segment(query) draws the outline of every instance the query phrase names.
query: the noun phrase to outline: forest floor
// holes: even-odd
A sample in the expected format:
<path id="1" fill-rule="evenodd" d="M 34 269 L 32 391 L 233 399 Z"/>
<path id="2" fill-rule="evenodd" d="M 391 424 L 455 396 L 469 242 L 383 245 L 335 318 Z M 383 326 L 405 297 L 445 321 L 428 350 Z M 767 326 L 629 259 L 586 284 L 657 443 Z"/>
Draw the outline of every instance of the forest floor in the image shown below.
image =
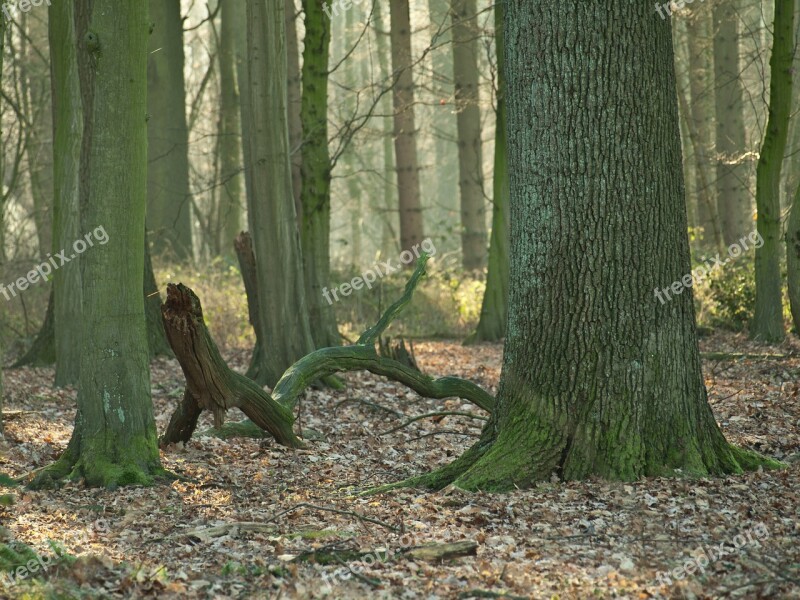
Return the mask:
<path id="1" fill-rule="evenodd" d="M 800 598 L 800 462 L 800 343 L 791 340 L 780 346 L 757 346 L 734 334 L 718 332 L 701 340 L 702 351 L 781 355 L 766 357 L 716 357 L 703 361 L 710 399 L 718 421 L 730 441 L 791 462 L 786 470 L 718 479 L 648 479 L 634 483 L 548 482 L 526 491 L 500 495 L 446 489 L 434 494 L 409 489 L 368 497 L 354 497 L 353 492 L 421 473 L 454 459 L 477 438 L 483 420 L 461 416 L 426 418 L 387 434 L 411 417 L 442 410 L 484 414 L 466 402 L 425 400 L 398 385 L 368 374 L 348 374 L 344 391 L 309 391 L 299 409 L 298 425 L 320 432 L 324 439 L 310 442 L 307 450 L 289 451 L 267 440 L 196 437 L 186 446 L 173 446 L 162 452 L 163 466 L 186 479 L 152 487 L 97 491 L 72 482 L 59 490 L 38 492 L 1 488 L 17 497 L 14 506 L 0 507 L 0 522 L 16 540 L 26 543 L 45 558 L 63 552 L 65 558 L 46 570 L 44 580 L 0 581 L 0 597 L 10 598 L 59 592 L 65 597 L 254 598 Z M 74 416 L 75 391 L 53 389 L 51 369 L 6 370 L 7 436 L 0 461 L 0 471 L 16 477 L 49 463 L 67 446 Z M 500 372 L 502 345 L 466 347 L 454 342 L 417 342 L 416 355 L 422 370 L 433 375 L 453 374 L 468 378 L 495 392 Z M 183 389 L 183 376 L 175 360 L 158 360 L 151 370 L 157 424 L 162 432 Z M 433 563 L 410 548 L 436 542 L 474 542 L 475 554 Z M 243 353 L 228 357 L 235 368 L 243 369 L 248 357 Z"/>

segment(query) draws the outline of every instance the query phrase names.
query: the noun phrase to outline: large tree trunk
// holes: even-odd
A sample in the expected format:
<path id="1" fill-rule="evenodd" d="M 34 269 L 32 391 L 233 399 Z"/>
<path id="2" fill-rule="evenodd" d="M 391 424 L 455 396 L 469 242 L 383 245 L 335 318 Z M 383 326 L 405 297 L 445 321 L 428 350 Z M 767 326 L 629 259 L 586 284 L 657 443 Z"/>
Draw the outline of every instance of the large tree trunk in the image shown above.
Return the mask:
<path id="1" fill-rule="evenodd" d="M 249 107 L 252 119 L 248 132 L 252 178 L 252 195 L 248 200 L 250 227 L 256 258 L 262 337 L 271 347 L 261 366 L 259 383 L 274 386 L 283 372 L 295 361 L 313 350 L 305 292 L 305 283 L 292 187 L 288 136 L 285 25 L 285 6 L 283 2 L 265 2 L 261 0 L 247 0 L 247 11 Z"/>
<path id="2" fill-rule="evenodd" d="M 660 303 L 654 293 L 691 272 L 684 205 L 680 146 L 670 28 L 654 16 L 649 5 L 618 0 L 601 5 L 580 0 L 510 0 L 505 21 L 508 124 L 511 204 L 511 275 L 509 324 L 497 407 L 480 441 L 453 465 L 418 482 L 435 485 L 454 484 L 470 490 L 509 490 L 556 476 L 566 480 L 596 476 L 627 481 L 649 475 L 732 473 L 760 462 L 756 455 L 732 448 L 723 437 L 708 403 L 701 370 L 691 290 Z"/>
<path id="3" fill-rule="evenodd" d="M 76 49 L 74 6 L 72 2 L 56 2 L 49 7 L 49 28 L 53 110 L 53 174 L 53 194 L 54 202 L 53 227 L 54 249 L 59 250 L 65 248 L 80 236 L 79 182 L 81 149 L 83 136 L 83 115 Z M 55 386 L 75 385 L 79 380 L 82 325 L 82 300 L 80 260 L 72 260 L 53 273 Z"/>
<path id="4" fill-rule="evenodd" d="M 510 228 L 508 198 L 508 172 L 506 156 L 507 141 L 506 132 L 506 115 L 503 25 L 503 4 L 495 4 L 495 37 L 497 60 L 497 103 L 495 141 L 492 227 L 486 288 L 483 299 L 479 323 L 474 334 L 466 342 L 497 341 L 506 335 L 509 277 L 509 234 Z"/>
<path id="5" fill-rule="evenodd" d="M 487 234 L 482 170 L 481 115 L 479 101 L 478 43 L 480 36 L 477 20 L 477 0 L 452 0 L 453 42 L 453 68 L 455 88 L 455 100 L 457 115 L 459 169 L 459 181 L 461 204 L 461 230 L 462 264 L 465 269 L 472 270 L 482 269 L 486 266 L 487 250 Z"/>
<path id="6" fill-rule="evenodd" d="M 94 0 L 92 12 L 87 16 L 85 1 L 75 4 L 79 19 L 89 19 L 86 36 L 78 34 L 79 65 L 86 70 L 81 81 L 91 85 L 91 95 L 97 100 L 85 117 L 91 122 L 92 141 L 85 173 L 92 180 L 81 216 L 82 230 L 89 231 L 102 224 L 111 242 L 100 252 L 88 252 L 82 256 L 84 330 L 78 404 L 75 426 L 68 448 L 56 463 L 41 473 L 34 485 L 43 485 L 63 476 L 83 477 L 89 486 L 110 486 L 151 483 L 161 472 L 151 400 L 143 295 L 144 224 L 146 199 L 147 139 L 146 123 L 148 11 L 146 3 Z"/>
<path id="7" fill-rule="evenodd" d="M 391 50 L 394 79 L 393 93 L 395 150 L 399 204 L 401 249 L 410 251 L 424 240 L 424 222 L 421 204 L 414 109 L 414 90 L 410 17 L 408 0 L 390 0 L 391 24 Z"/>
<path id="8" fill-rule="evenodd" d="M 191 201 L 189 182 L 188 131 L 185 110 L 183 35 L 180 0 L 149 0 L 153 30 L 150 36 L 148 74 L 148 188 L 147 223 L 153 239 L 153 250 L 156 255 L 165 254 L 180 261 L 192 258 Z"/>
<path id="9" fill-rule="evenodd" d="M 340 342 L 332 305 L 325 301 L 322 288 L 330 284 L 330 231 L 331 209 L 330 186 L 332 168 L 328 145 L 328 63 L 330 39 L 330 20 L 324 13 L 319 0 L 304 0 L 305 28 L 302 75 L 302 94 L 301 119 L 303 136 L 301 205 L 303 210 L 301 237 L 304 275 L 312 336 L 316 347 L 337 346 Z"/>
<path id="10" fill-rule="evenodd" d="M 3 78 L 3 61 L 5 45 L 6 27 L 6 19 L 4 14 L 0 10 L 0 90 L 2 90 Z M 3 376 L 1 368 L 0 371 L 0 437 L 2 437 L 4 432 L 4 421 L 3 417 L 4 401 Z M 0 275 L 4 275 L 5 271 L 3 261 L 4 254 L 0 252 Z M 4 181 L 4 160 L 0 160 L 0 182 Z M 0 307 L 0 316 L 5 317 L 5 310 Z M 0 138 L 2 135 L 2 120 L 0 120 Z M 0 342 L 0 356 L 3 352 L 3 348 Z M 4 210 L 6 208 L 0 205 L 0 209 Z M 2 103 L 2 97 L 0 97 L 0 106 Z"/>
<path id="11" fill-rule="evenodd" d="M 235 239 L 242 227 L 242 212 L 243 200 L 241 171 L 242 167 L 239 92 L 237 85 L 235 47 L 236 36 L 243 34 L 236 31 L 234 3 L 222 0 L 221 5 L 221 22 L 219 44 L 220 87 L 219 130 L 221 138 L 219 142 L 220 162 L 220 175 L 222 182 L 222 188 L 219 203 L 218 221 L 220 230 L 220 252 L 225 256 L 231 256 L 234 250 L 233 245 Z"/>
<path id="12" fill-rule="evenodd" d="M 717 158 L 716 185 L 724 242 L 729 245 L 737 242 L 751 231 L 750 163 L 746 153 L 747 147 L 744 120 L 744 107 L 739 50 L 738 22 L 740 18 L 735 1 L 716 2 L 713 9 L 714 27 L 714 70 L 716 89 L 716 152 Z"/>
<path id="13" fill-rule="evenodd" d="M 770 66 L 771 79 L 770 86 L 769 118 L 757 168 L 757 186 L 756 199 L 758 232 L 764 243 L 756 248 L 755 267 L 756 294 L 754 315 L 750 330 L 751 338 L 777 343 L 784 339 L 784 329 L 782 299 L 782 282 L 780 268 L 781 212 L 780 202 L 782 165 L 788 138 L 788 129 L 792 103 L 792 66 L 794 46 L 794 0 L 775 0 L 774 36 Z"/>

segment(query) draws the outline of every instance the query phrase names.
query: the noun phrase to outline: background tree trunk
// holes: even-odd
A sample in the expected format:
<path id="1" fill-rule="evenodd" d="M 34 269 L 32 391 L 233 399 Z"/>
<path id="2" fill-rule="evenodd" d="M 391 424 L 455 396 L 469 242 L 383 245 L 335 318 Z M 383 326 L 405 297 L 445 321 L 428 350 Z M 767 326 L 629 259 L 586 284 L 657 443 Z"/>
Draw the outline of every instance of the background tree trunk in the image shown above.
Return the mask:
<path id="1" fill-rule="evenodd" d="M 486 204 L 483 187 L 483 170 L 481 134 L 482 128 L 479 93 L 478 53 L 480 34 L 477 22 L 477 0 L 451 0 L 453 29 L 453 69 L 455 89 L 455 102 L 457 115 L 461 228 L 462 266 L 468 270 L 478 270 L 486 267 L 487 251 Z"/>
<path id="2" fill-rule="evenodd" d="M 690 272 L 670 27 L 654 16 L 650 5 L 617 0 L 601 5 L 580 0 L 510 0 L 505 21 L 508 113 L 510 182 L 511 214 L 511 277 L 508 333 L 496 409 L 480 441 L 457 462 L 425 481 L 477 490 L 509 490 L 557 475 L 566 481 L 595 475 L 624 480 L 681 472 L 698 474 L 738 472 L 752 457 L 727 445 L 707 402 L 696 338 L 692 293 L 688 291 L 661 303 L 653 293 Z"/>
<path id="3" fill-rule="evenodd" d="M 80 236 L 79 182 L 81 149 L 83 136 L 83 115 L 77 59 L 74 5 L 70 2 L 55 2 L 49 8 L 49 30 L 53 109 L 53 174 L 53 197 L 54 201 L 53 224 L 54 250 L 65 248 Z M 55 271 L 53 276 L 55 376 L 55 386 L 75 385 L 78 381 L 80 372 L 82 325 L 82 298 L 80 260 L 73 260 Z"/>
<path id="4" fill-rule="evenodd" d="M 755 250 L 755 272 L 756 290 L 755 311 L 750 330 L 751 338 L 770 342 L 780 342 L 784 337 L 782 294 L 782 280 L 780 270 L 781 209 L 780 205 L 782 164 L 787 143 L 792 101 L 792 68 L 794 45 L 794 0 L 775 0 L 774 38 L 770 66 L 771 77 L 770 86 L 769 118 L 757 168 L 757 190 L 756 195 L 757 217 L 757 230 L 764 243 Z"/>
<path id="5" fill-rule="evenodd" d="M 420 195 L 419 170 L 416 141 L 416 130 L 414 112 L 414 88 L 409 0 L 390 0 L 392 69 L 394 74 L 393 99 L 394 111 L 394 135 L 399 204 L 401 249 L 410 251 L 415 244 L 420 244 L 424 238 L 424 222 Z"/>
<path id="6" fill-rule="evenodd" d="M 339 345 L 340 341 L 332 305 L 324 299 L 323 288 L 330 284 L 331 161 L 328 145 L 328 65 L 331 20 L 324 14 L 319 0 L 303 0 L 305 19 L 305 31 L 302 72 L 302 87 L 301 126 L 303 136 L 301 204 L 303 209 L 302 228 L 301 232 L 303 265 L 311 331 L 315 346 L 320 348 Z"/>
<path id="7" fill-rule="evenodd" d="M 273 387 L 283 372 L 297 360 L 313 350 L 305 293 L 303 267 L 292 188 L 288 135 L 285 20 L 285 3 L 247 0 L 248 69 L 249 105 L 252 121 L 249 128 L 249 137 L 253 192 L 248 206 L 251 232 L 256 258 L 262 337 L 270 349 L 260 370 L 260 383 Z"/>
<path id="8" fill-rule="evenodd" d="M 497 98 L 494 165 L 492 227 L 486 288 L 483 298 L 480 319 L 475 332 L 466 342 L 497 341 L 505 336 L 508 310 L 509 264 L 509 234 L 510 228 L 508 198 L 508 172 L 506 156 L 507 141 L 506 134 L 506 115 L 503 22 L 503 5 L 498 3 L 495 7 L 495 39 L 497 59 Z"/>
<path id="9" fill-rule="evenodd" d="M 148 85 L 148 195 L 147 220 L 153 243 L 153 250 L 156 255 L 165 254 L 179 260 L 186 260 L 192 258 L 192 240 L 191 221 L 192 207 L 189 183 L 188 132 L 185 110 L 183 31 L 179 0 L 150 0 L 151 19 L 154 25 L 149 44 Z"/>
<path id="10" fill-rule="evenodd" d="M 223 256 L 234 256 L 233 244 L 242 227 L 242 208 L 243 204 L 242 177 L 241 133 L 239 107 L 239 91 L 236 74 L 235 37 L 243 33 L 236 31 L 235 15 L 233 3 L 222 0 L 220 9 L 221 19 L 219 50 L 220 83 L 219 130 L 221 138 L 219 143 L 220 159 L 220 175 L 222 182 L 222 191 L 219 203 L 220 249 Z"/>
<path id="11" fill-rule="evenodd" d="M 302 161 L 303 131 L 301 117 L 302 91 L 299 55 L 299 44 L 297 30 L 297 11 L 294 0 L 285 0 L 286 20 L 287 55 L 287 81 L 289 145 L 291 155 L 292 175 L 292 188 L 296 211 L 300 221 L 303 214 L 301 195 L 302 185 Z"/>
<path id="12" fill-rule="evenodd" d="M 728 246 L 752 231 L 749 159 L 745 158 L 747 146 L 744 118 L 744 108 L 739 51 L 738 23 L 740 18 L 735 1 L 726 1 L 714 4 L 713 12 L 714 26 L 713 46 L 716 108 L 716 153 L 717 157 L 716 186 L 724 240 Z"/>

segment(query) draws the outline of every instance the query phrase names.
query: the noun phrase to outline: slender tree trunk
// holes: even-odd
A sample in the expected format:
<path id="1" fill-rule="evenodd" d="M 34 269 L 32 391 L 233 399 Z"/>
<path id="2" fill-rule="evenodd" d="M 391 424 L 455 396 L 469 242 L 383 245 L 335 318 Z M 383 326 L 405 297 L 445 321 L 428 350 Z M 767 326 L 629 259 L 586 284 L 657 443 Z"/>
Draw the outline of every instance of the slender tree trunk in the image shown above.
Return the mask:
<path id="1" fill-rule="evenodd" d="M 54 205 L 53 228 L 54 250 L 65 248 L 80 236 L 79 178 L 81 149 L 83 136 L 83 115 L 76 49 L 74 6 L 72 2 L 55 2 L 49 8 L 49 28 L 53 110 L 53 173 L 53 191 Z M 75 385 L 78 381 L 80 372 L 82 325 L 82 297 L 80 263 L 77 259 L 64 265 L 53 273 L 54 318 L 55 386 Z"/>
<path id="2" fill-rule="evenodd" d="M 715 3 L 713 11 L 714 25 L 714 59 L 716 111 L 716 144 L 717 166 L 716 173 L 717 191 L 724 241 L 727 245 L 736 243 L 752 229 L 751 222 L 750 167 L 746 156 L 747 146 L 744 119 L 744 107 L 739 50 L 738 22 L 740 18 L 734 1 Z"/>
<path id="3" fill-rule="evenodd" d="M 477 0 L 452 0 L 453 44 L 453 68 L 455 88 L 455 99 L 457 114 L 461 224 L 462 266 L 468 270 L 482 269 L 486 266 L 487 252 L 487 236 L 484 193 L 479 88 L 478 53 L 480 34 L 477 22 Z"/>
<path id="4" fill-rule="evenodd" d="M 261 382 L 273 387 L 285 370 L 297 360 L 313 350 L 305 293 L 302 255 L 300 248 L 292 186 L 288 131 L 285 22 L 285 6 L 283 2 L 265 2 L 261 0 L 247 0 L 247 11 L 249 108 L 252 119 L 249 137 L 253 192 L 249 208 L 251 231 L 256 258 L 262 337 L 270 347 L 261 370 Z"/>
<path id="5" fill-rule="evenodd" d="M 3 63 L 6 33 L 6 19 L 4 14 L 0 10 L 0 91 L 2 91 L 3 83 Z M 2 438 L 4 433 L 4 421 L 3 417 L 4 403 L 4 390 L 2 369 L 0 369 L 0 438 Z M 0 160 L 0 182 L 5 181 L 4 164 L 4 160 Z M 5 267 L 2 253 L 0 253 L 0 276 L 5 274 Z M 0 307 L 0 316 L 5 319 L 5 310 Z M 0 138 L 3 134 L 2 127 L 2 120 L 0 120 Z M 4 355 L 2 344 L 0 342 L 0 356 Z M 1 214 L 6 208 L 0 204 L 0 212 Z M 2 96 L 0 96 L 0 106 L 3 104 Z M 0 200 L 2 197 L 2 192 L 0 192 Z"/>
<path id="6" fill-rule="evenodd" d="M 450 17 L 450 0 L 428 0 L 430 20 L 432 75 L 432 82 L 434 98 L 438 104 L 434 109 L 436 115 L 431 125 L 434 138 L 434 154 L 435 199 L 436 205 L 445 209 L 446 224 L 456 223 L 460 212 L 458 194 L 458 166 L 457 162 L 458 150 L 454 143 L 458 136 L 455 116 L 452 107 L 453 91 L 453 27 Z"/>
<path id="7" fill-rule="evenodd" d="M 151 398 L 144 307 L 142 296 L 147 166 L 147 132 L 146 127 L 148 3 L 94 0 L 87 34 L 78 38 L 79 63 L 89 71 L 83 81 L 91 81 L 94 101 L 87 116 L 93 123 L 93 137 L 86 172 L 91 178 L 86 205 L 82 205 L 81 229 L 89 231 L 102 224 L 110 240 L 102 252 L 87 252 L 82 258 L 84 331 L 76 424 L 68 447 L 58 462 L 40 474 L 36 484 L 43 485 L 63 476 L 83 477 L 89 486 L 108 486 L 151 483 L 161 472 Z M 86 5 L 78 2 L 79 13 Z"/>
<path id="8" fill-rule="evenodd" d="M 782 165 L 788 138 L 788 129 L 792 103 L 792 68 L 794 45 L 794 0 L 775 0 L 774 36 L 770 66 L 771 77 L 770 86 L 769 118 L 757 168 L 757 183 L 756 202 L 758 218 L 757 230 L 764 243 L 756 248 L 755 265 L 756 295 L 754 317 L 749 330 L 752 338 L 776 343 L 784 338 L 784 329 L 782 299 L 782 283 L 779 258 L 781 231 L 780 196 Z"/>
<path id="9" fill-rule="evenodd" d="M 416 140 L 416 130 L 414 112 L 414 91 L 409 0 L 390 0 L 392 69 L 394 73 L 393 101 L 394 107 L 394 130 L 396 165 L 399 200 L 401 249 L 405 251 L 409 251 L 424 240 L 424 224 L 420 194 L 419 173 Z"/>
<path id="10" fill-rule="evenodd" d="M 380 111 L 383 116 L 383 177 L 382 196 L 378 205 L 378 209 L 381 214 L 382 232 L 380 244 L 380 254 L 382 258 L 386 258 L 399 251 L 397 216 L 398 199 L 394 182 L 396 170 L 396 165 L 394 160 L 392 99 L 388 93 L 381 98 Z M 389 82 L 392 78 L 390 64 L 390 49 L 384 29 L 382 4 L 377 1 L 374 5 L 374 14 L 377 54 L 382 80 Z"/>
<path id="11" fill-rule="evenodd" d="M 303 209 L 302 228 L 301 232 L 303 265 L 311 331 L 315 347 L 338 346 L 340 342 L 332 305 L 325 300 L 322 289 L 330 283 L 330 232 L 331 210 L 330 186 L 332 168 L 328 145 L 328 63 L 330 40 L 330 20 L 324 13 L 319 0 L 304 0 L 305 28 L 302 75 L 301 125 L 303 136 L 301 205 Z"/>
<path id="12" fill-rule="evenodd" d="M 714 37 L 712 31 L 712 7 L 708 3 L 694 6 L 687 22 L 687 37 L 689 49 L 689 86 L 691 105 L 688 125 L 694 153 L 698 214 L 699 225 L 703 228 L 703 239 L 705 248 L 723 251 L 723 227 L 718 206 L 717 191 L 714 183 L 715 177 L 712 161 L 715 148 L 715 134 L 714 123 L 715 113 L 714 66 L 714 55 L 711 49 Z"/>
<path id="13" fill-rule="evenodd" d="M 765 461 L 727 444 L 707 402 L 697 342 L 691 290 L 660 302 L 653 294 L 690 272 L 670 27 L 654 16 L 650 5 L 621 0 L 600 4 L 574 0 L 510 0 L 506 6 L 508 132 L 511 207 L 511 278 L 508 334 L 496 407 L 480 441 L 454 464 L 420 482 L 436 485 L 454 484 L 472 490 L 509 490 L 556 476 L 568 480 L 597 476 L 620 480 L 680 473 L 701 475 L 737 472 Z"/>
<path id="14" fill-rule="evenodd" d="M 237 86 L 235 46 L 236 35 L 243 35 L 236 31 L 235 14 L 232 2 L 221 1 L 221 17 L 219 59 L 221 88 L 219 130 L 221 137 L 219 147 L 220 155 L 220 174 L 223 185 L 219 205 L 219 222 L 221 230 L 221 251 L 223 255 L 234 256 L 233 244 L 242 227 L 242 208 L 243 207 L 241 137 L 239 106 L 239 90 Z"/>
<path id="15" fill-rule="evenodd" d="M 291 154 L 292 176 L 292 187 L 296 210 L 299 221 L 303 214 L 301 193 L 302 189 L 302 168 L 303 160 L 302 156 L 303 132 L 301 116 L 302 94 L 301 75 L 299 59 L 299 45 L 297 31 L 297 11 L 294 0 L 285 0 L 286 20 L 287 55 L 288 110 L 289 144 Z"/>
<path id="16" fill-rule="evenodd" d="M 148 85 L 148 193 L 147 222 L 153 241 L 153 250 L 156 255 L 165 254 L 177 260 L 186 260 L 192 258 L 191 203 L 188 155 L 188 130 L 185 111 L 183 32 L 179 0 L 149 0 L 153 28 L 149 44 Z"/>
<path id="17" fill-rule="evenodd" d="M 33 206 L 33 218 L 36 228 L 40 256 L 43 260 L 53 249 L 53 228 L 52 224 L 53 210 L 52 194 L 53 162 L 52 113 L 48 110 L 51 103 L 51 92 L 48 75 L 48 67 L 43 49 L 46 45 L 48 24 L 45 13 L 28 14 L 22 13 L 22 24 L 26 37 L 23 47 L 26 55 L 21 64 L 22 109 L 30 116 L 31 126 L 27 131 L 26 154 Z"/>
<path id="18" fill-rule="evenodd" d="M 509 284 L 509 234 L 510 228 L 508 198 L 508 171 L 506 155 L 507 148 L 506 127 L 506 115 L 503 22 L 503 5 L 498 3 L 495 7 L 495 39 L 497 59 L 497 101 L 494 166 L 492 227 L 486 288 L 483 299 L 479 323 L 475 332 L 467 341 L 468 343 L 484 341 L 497 341 L 505 336 L 506 331 Z"/>

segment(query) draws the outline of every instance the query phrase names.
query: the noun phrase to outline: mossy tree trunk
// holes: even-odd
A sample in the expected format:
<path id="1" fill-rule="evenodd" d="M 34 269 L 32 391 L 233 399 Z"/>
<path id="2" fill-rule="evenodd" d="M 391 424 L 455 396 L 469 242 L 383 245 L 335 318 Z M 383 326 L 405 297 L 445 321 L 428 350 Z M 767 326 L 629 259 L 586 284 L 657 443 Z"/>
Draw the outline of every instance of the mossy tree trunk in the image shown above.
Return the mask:
<path id="1" fill-rule="evenodd" d="M 401 250 L 410 252 L 414 245 L 420 244 L 425 237 L 419 178 L 419 165 L 417 151 L 417 135 L 415 119 L 412 47 L 409 0 L 390 0 L 391 26 L 391 54 L 393 75 L 394 137 L 399 205 Z"/>
<path id="2" fill-rule="evenodd" d="M 86 33 L 78 42 L 79 65 L 87 70 L 81 81 L 91 85 L 92 104 L 85 118 L 91 122 L 92 141 L 85 173 L 90 179 L 87 202 L 81 208 L 82 229 L 88 231 L 102 224 L 111 240 L 102 251 L 88 252 L 82 257 L 83 322 L 82 355 L 76 422 L 68 448 L 56 463 L 39 474 L 33 485 L 43 486 L 65 476 L 84 479 L 88 486 L 111 486 L 150 483 L 161 471 L 150 390 L 144 304 L 142 296 L 144 265 L 144 227 L 147 174 L 147 46 L 149 27 L 147 3 L 94 0 Z M 75 10 L 85 10 L 86 5 L 79 2 Z"/>
<path id="3" fill-rule="evenodd" d="M 512 0 L 506 4 L 505 32 L 508 115 L 510 182 L 511 224 L 511 279 L 508 333 L 496 408 L 478 443 L 453 464 L 417 482 L 440 486 L 449 483 L 471 490 L 509 490 L 556 476 L 567 481 L 595 476 L 620 480 L 675 473 L 718 474 L 737 472 L 758 462 L 758 457 L 729 446 L 718 427 L 707 400 L 698 350 L 692 294 L 689 290 L 662 304 L 653 293 L 690 272 L 670 27 L 654 17 L 650 5 L 617 0 L 601 5 L 580 0 Z"/>
<path id="4" fill-rule="evenodd" d="M 794 0 L 775 0 L 774 36 L 770 64 L 770 90 L 769 113 L 766 132 L 757 168 L 756 200 L 757 212 L 757 229 L 764 243 L 756 249 L 755 267 L 756 294 L 754 315 L 750 328 L 751 338 L 774 343 L 783 340 L 785 334 L 782 303 L 782 281 L 780 269 L 781 215 L 780 197 L 782 165 L 787 144 L 792 102 L 792 67 L 794 47 Z"/>
<path id="5" fill-rule="evenodd" d="M 457 116 L 462 262 L 462 266 L 468 270 L 478 270 L 486 267 L 487 253 L 486 203 L 483 186 L 483 171 L 478 59 L 480 32 L 477 21 L 477 0 L 451 0 L 451 14 L 453 25 L 453 68 L 455 91 L 455 104 Z"/>
<path id="6" fill-rule="evenodd" d="M 76 49 L 74 4 L 70 2 L 56 2 L 49 6 L 49 32 L 52 88 L 53 92 L 53 170 L 54 174 L 53 185 L 54 210 L 53 225 L 54 250 L 59 251 L 80 237 L 80 209 L 79 202 L 80 162 L 83 133 L 83 115 Z M 80 260 L 72 260 L 53 273 L 55 386 L 75 385 L 79 380 L 82 327 L 82 301 Z"/>
<path id="7" fill-rule="evenodd" d="M 292 189 L 298 218 L 301 222 L 303 213 L 301 193 L 302 187 L 302 159 L 303 131 L 301 117 L 302 91 L 299 44 L 297 30 L 297 19 L 298 15 L 294 0 L 285 0 L 285 9 L 287 49 L 287 85 L 289 140 L 289 145 L 291 153 L 292 177 Z"/>
<path id="8" fill-rule="evenodd" d="M 2 90 L 3 84 L 3 60 L 5 47 L 6 29 L 6 19 L 4 14 L 0 10 L 0 90 Z M 0 369 L 0 437 L 2 437 L 4 430 L 4 421 L 3 417 L 4 401 L 4 393 L 2 369 Z M 0 159 L 0 182 L 4 181 L 4 161 Z M 4 275 L 5 271 L 3 262 L 4 253 L 0 253 L 0 275 Z M 5 317 L 5 310 L 0 307 L 0 316 Z M 0 138 L 2 135 L 2 121 L 0 121 Z M 0 342 L 0 357 L 3 353 L 3 348 Z M 4 206 L 0 205 L 0 210 L 5 210 Z M 4 102 L 0 96 L 0 103 Z"/>
<path id="9" fill-rule="evenodd" d="M 474 334 L 468 338 L 467 343 L 486 341 L 497 341 L 505 336 L 508 310 L 509 262 L 509 234 L 510 228 L 508 198 L 508 172 L 506 156 L 507 141 L 506 132 L 506 124 L 503 23 L 503 5 L 499 3 L 495 5 L 495 38 L 497 61 L 497 97 L 493 191 L 493 212 L 486 289 L 484 294 L 479 322 Z"/>
<path id="10" fill-rule="evenodd" d="M 800 335 L 800 117 L 795 109 L 791 125 L 792 134 L 791 138 L 792 142 L 787 151 L 789 169 L 785 176 L 786 196 L 791 198 L 790 213 L 786 229 L 787 277 L 788 296 L 795 334 Z M 800 66 L 800 53 L 795 53 L 794 62 L 794 72 L 795 76 L 793 84 L 794 96 L 796 99 L 800 90 L 800 77 L 797 77 L 797 70 Z M 800 19 L 800 0 L 795 1 L 795 20 Z"/>
<path id="11" fill-rule="evenodd" d="M 154 253 L 158 256 L 164 254 L 178 260 L 186 260 L 192 257 L 191 201 L 189 184 L 188 131 L 185 109 L 183 30 L 180 0 L 149 0 L 153 30 L 149 40 L 148 71 L 148 187 L 147 224 L 152 236 Z"/>
<path id="12" fill-rule="evenodd" d="M 332 166 L 328 145 L 328 62 L 330 46 L 330 19 L 324 14 L 320 0 L 304 0 L 305 28 L 302 74 L 301 126 L 303 134 L 301 206 L 303 210 L 301 237 L 304 275 L 312 336 L 316 347 L 326 347 L 339 345 L 340 341 L 332 305 L 327 302 L 323 295 L 323 288 L 330 285 L 330 236 L 331 202 L 330 191 Z"/>
<path id="13" fill-rule="evenodd" d="M 313 345 L 307 307 L 303 266 L 292 187 L 288 131 L 285 23 L 285 3 L 247 0 L 247 12 L 249 109 L 251 113 L 249 140 L 252 182 L 252 194 L 248 199 L 250 227 L 256 259 L 261 335 L 270 348 L 259 370 L 259 382 L 273 387 L 286 368 L 313 350 Z"/>
<path id="14" fill-rule="evenodd" d="M 220 174 L 222 181 L 222 187 L 219 204 L 218 217 L 221 255 L 232 256 L 234 252 L 233 243 L 242 227 L 242 205 L 243 207 L 241 136 L 239 105 L 239 92 L 236 74 L 236 61 L 235 50 L 236 36 L 242 34 L 236 31 L 235 15 L 232 2 L 222 1 L 219 46 L 220 87 L 219 128 L 221 138 L 219 142 L 220 162 Z"/>

